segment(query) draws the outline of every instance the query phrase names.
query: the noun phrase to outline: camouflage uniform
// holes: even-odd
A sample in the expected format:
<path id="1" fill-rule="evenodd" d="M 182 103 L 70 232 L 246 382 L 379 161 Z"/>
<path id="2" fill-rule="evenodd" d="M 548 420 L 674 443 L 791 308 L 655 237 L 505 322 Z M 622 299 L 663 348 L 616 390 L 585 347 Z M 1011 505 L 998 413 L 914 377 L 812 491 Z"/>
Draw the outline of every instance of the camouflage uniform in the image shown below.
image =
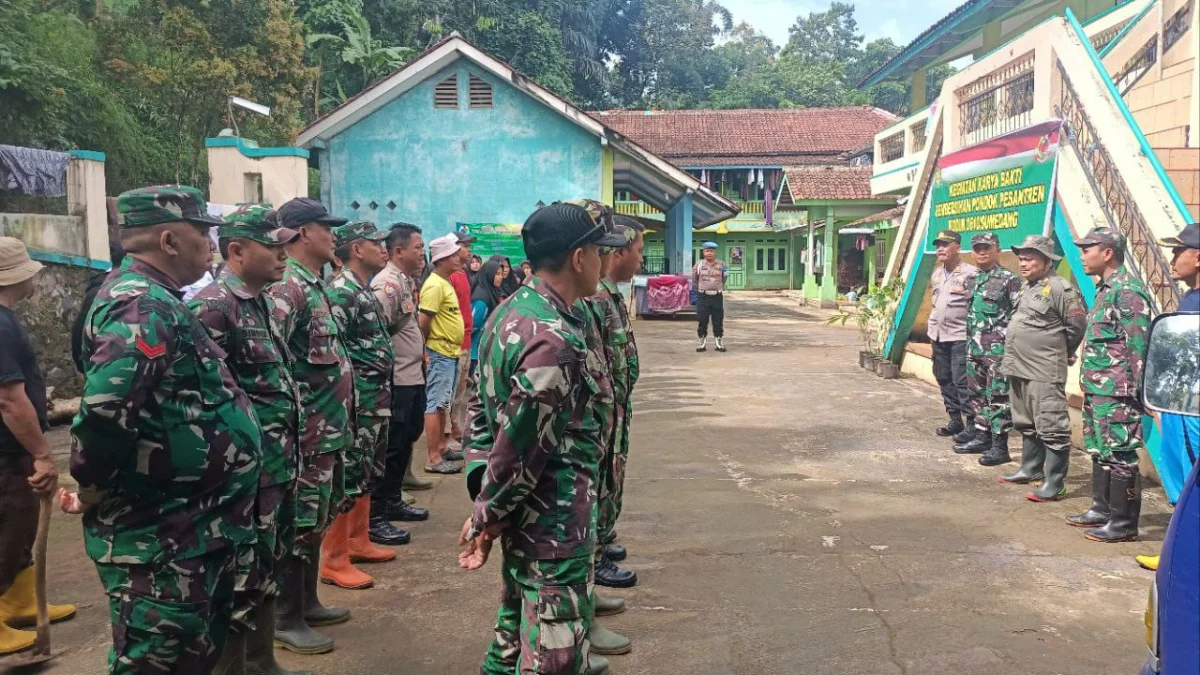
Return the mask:
<path id="1" fill-rule="evenodd" d="M 254 512 L 262 438 L 250 401 L 226 365 L 225 355 L 182 301 L 180 289 L 166 274 L 131 255 L 106 279 L 84 323 L 83 352 L 86 379 L 79 412 L 73 421 L 72 475 L 78 482 L 80 499 L 88 506 L 83 518 L 85 550 L 95 563 L 108 596 L 114 648 L 109 657 L 109 673 L 209 673 L 225 643 L 232 611 L 236 553 L 255 542 Z M 200 191 L 186 186 L 164 186 L 124 192 L 117 201 L 123 230 L 181 221 L 210 226 L 221 222 L 208 216 Z"/>
<path id="2" fill-rule="evenodd" d="M 600 354 L 589 348 L 589 318 L 580 308 L 567 306 L 547 284 L 534 278 L 532 286 L 523 286 L 490 318 L 479 348 L 480 385 L 472 398 L 467 447 L 468 474 L 483 474 L 473 516 L 472 539 L 492 523 L 507 520 L 512 523 L 502 536 L 504 589 L 494 639 L 483 666 L 482 673 L 511 675 L 514 655 L 521 654 L 520 672 L 574 673 L 583 671 L 561 668 L 563 662 L 586 664 L 586 639 L 594 612 L 592 601 L 592 559 L 596 542 L 597 484 L 605 447 L 603 435 L 605 412 L 595 405 L 609 386 Z M 530 658 L 555 658 L 556 669 L 528 669 Z M 523 615 L 541 609 L 533 624 Z M 529 641 L 540 636 L 555 642 Z M 528 467 L 541 467 L 536 475 Z"/>
<path id="3" fill-rule="evenodd" d="M 345 454 L 352 446 L 354 431 L 351 414 L 354 404 L 353 374 L 338 324 L 333 315 L 325 282 L 295 259 L 289 259 L 283 280 L 268 290 L 274 301 L 275 319 L 295 360 L 292 373 L 299 385 L 304 423 L 300 439 L 301 474 L 298 481 L 295 555 L 308 561 L 318 552 L 324 532 L 343 503 Z"/>
<path id="4" fill-rule="evenodd" d="M 1006 331 L 1022 286 L 1022 279 L 998 264 L 989 270 L 978 270 L 968 282 L 968 290 L 971 297 L 967 315 L 967 381 L 971 407 L 977 429 L 989 430 L 993 435 L 1005 435 L 1010 431 L 1012 424 L 1008 382 L 998 369 L 1003 356 Z"/>
<path id="5" fill-rule="evenodd" d="M 625 471 L 629 450 L 629 432 L 632 413 L 632 391 L 639 374 L 638 354 L 628 310 L 616 284 L 603 278 L 598 294 L 588 300 L 594 312 L 601 337 L 604 341 L 613 384 L 614 418 L 609 438 L 607 470 L 599 488 L 598 541 L 602 544 L 610 542 L 615 538 L 615 526 L 621 512 Z"/>
<path id="6" fill-rule="evenodd" d="M 347 265 L 330 284 L 329 297 L 334 316 L 341 326 L 345 345 L 353 368 L 357 402 L 356 413 L 357 439 L 347 453 L 345 483 L 347 495 L 355 497 L 364 493 L 371 482 L 385 473 L 388 422 L 391 416 L 392 376 L 394 354 L 389 331 L 384 322 L 380 306 L 367 280 L 360 279 Z M 358 239 L 367 239 L 377 242 L 387 238 L 387 232 L 377 231 L 373 223 L 356 221 L 335 229 L 336 244 L 340 246 Z"/>
<path id="7" fill-rule="evenodd" d="M 1122 265 L 1098 286 L 1095 302 L 1088 317 L 1081 368 L 1081 388 L 1084 395 L 1083 419 L 1086 450 L 1098 455 L 1101 463 L 1129 466 L 1138 464 L 1138 449 L 1142 447 L 1142 420 L 1144 413 L 1140 398 L 1140 386 L 1150 324 L 1150 298 L 1143 284 Z"/>
<path id="8" fill-rule="evenodd" d="M 242 390 L 249 396 L 262 432 L 262 460 L 256 508 L 257 540 L 251 555 L 241 554 L 236 594 L 237 606 L 234 619 L 248 626 L 247 616 L 258 598 L 276 596 L 276 565 L 294 545 L 299 430 L 302 426 L 299 391 L 290 371 L 293 360 L 273 319 L 273 301 L 264 293 L 255 295 L 228 265 L 214 283 L 201 290 L 188 304 L 210 336 L 227 355 L 227 363 Z M 247 205 L 232 213 L 219 233 L 223 239 L 246 238 L 277 247 L 295 236 L 295 232 L 279 228 L 276 212 L 263 205 Z"/>

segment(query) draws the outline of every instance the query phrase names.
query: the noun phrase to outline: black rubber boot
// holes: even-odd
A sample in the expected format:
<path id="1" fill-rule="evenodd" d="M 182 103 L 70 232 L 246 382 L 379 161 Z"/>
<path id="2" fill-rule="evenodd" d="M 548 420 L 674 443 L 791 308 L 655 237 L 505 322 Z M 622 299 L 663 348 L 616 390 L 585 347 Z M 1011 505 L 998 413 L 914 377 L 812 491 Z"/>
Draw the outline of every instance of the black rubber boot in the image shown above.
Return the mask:
<path id="1" fill-rule="evenodd" d="M 981 465 L 986 466 L 995 466 L 1007 463 L 1011 461 L 1008 444 L 1009 440 L 1007 433 L 991 434 L 991 446 L 978 460 Z"/>
<path id="2" fill-rule="evenodd" d="M 599 556 L 596 563 L 595 576 L 595 585 L 613 588 L 629 588 L 636 585 L 638 580 L 635 572 L 618 567 L 615 563 L 603 556 Z"/>
<path id="3" fill-rule="evenodd" d="M 956 413 L 950 416 L 950 422 L 945 426 L 938 428 L 935 433 L 939 436 L 944 437 L 952 437 L 961 432 L 965 429 L 961 415 Z"/>
<path id="4" fill-rule="evenodd" d="M 280 574 L 279 578 L 280 594 L 276 604 L 276 619 L 272 642 L 277 646 L 301 654 L 318 654 L 330 652 L 334 647 L 334 640 L 313 630 L 305 620 L 306 578 L 308 574 L 308 564 L 296 557 L 289 555 L 280 564 Z M 315 583 L 317 573 L 313 570 L 313 579 Z"/>
<path id="5" fill-rule="evenodd" d="M 230 632 L 218 661 L 211 672 L 212 675 L 246 675 L 246 637 L 244 632 Z"/>
<path id="6" fill-rule="evenodd" d="M 625 560 L 627 556 L 627 552 L 625 546 L 614 544 L 610 544 L 602 548 L 602 555 L 609 560 L 615 563 L 620 562 Z"/>
<path id="7" fill-rule="evenodd" d="M 314 554 L 312 561 L 305 563 L 304 580 L 304 610 L 303 619 L 311 626 L 324 626 L 344 623 L 350 619 L 350 610 L 346 608 L 334 607 L 327 607 L 321 604 L 317 591 L 318 585 L 320 563 L 319 554 Z"/>
<path id="8" fill-rule="evenodd" d="M 312 671 L 287 671 L 275 661 L 274 648 L 276 602 L 275 598 L 264 599 L 255 611 L 255 630 L 246 635 L 246 675 L 313 675 Z"/>
<path id="9" fill-rule="evenodd" d="M 1000 482 L 1019 484 L 1025 484 L 1042 480 L 1044 476 L 1043 469 L 1046 453 L 1046 447 L 1040 440 L 1033 436 L 1023 436 L 1022 457 L 1022 463 L 1020 468 L 1016 473 L 999 477 Z"/>
<path id="10" fill-rule="evenodd" d="M 1091 528 L 1101 526 L 1107 523 L 1110 515 L 1109 496 L 1109 488 L 1111 473 L 1099 462 L 1097 458 L 1093 457 L 1092 488 L 1092 504 L 1089 510 L 1079 515 L 1066 517 L 1066 521 L 1070 526 Z"/>
<path id="11" fill-rule="evenodd" d="M 1142 481 L 1137 467 L 1133 465 L 1131 473 L 1118 473 L 1110 470 L 1108 500 L 1109 498 L 1110 516 L 1105 525 L 1087 531 L 1084 536 L 1089 540 L 1106 543 L 1134 541 L 1138 538 L 1138 527 L 1142 497 Z"/>
<path id="12" fill-rule="evenodd" d="M 1039 502 L 1058 501 L 1065 493 L 1065 479 L 1068 473 L 1070 453 L 1070 448 L 1063 450 L 1048 450 L 1045 462 L 1045 477 L 1040 487 L 1025 496 L 1032 501 Z"/>
<path id="13" fill-rule="evenodd" d="M 955 454 L 980 454 L 989 450 L 992 446 L 992 436 L 989 430 L 977 430 L 970 440 L 955 445 L 954 450 Z"/>

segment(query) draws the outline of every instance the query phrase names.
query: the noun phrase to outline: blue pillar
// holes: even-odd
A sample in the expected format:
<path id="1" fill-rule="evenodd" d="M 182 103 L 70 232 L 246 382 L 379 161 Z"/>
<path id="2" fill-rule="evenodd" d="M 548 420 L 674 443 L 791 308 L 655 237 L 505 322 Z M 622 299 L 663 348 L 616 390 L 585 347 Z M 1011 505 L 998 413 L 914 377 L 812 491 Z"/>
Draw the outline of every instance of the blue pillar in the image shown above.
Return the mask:
<path id="1" fill-rule="evenodd" d="M 692 263 L 692 241 L 693 203 L 691 194 L 686 194 L 667 212 L 666 254 L 670 270 L 673 274 L 689 274 Z"/>

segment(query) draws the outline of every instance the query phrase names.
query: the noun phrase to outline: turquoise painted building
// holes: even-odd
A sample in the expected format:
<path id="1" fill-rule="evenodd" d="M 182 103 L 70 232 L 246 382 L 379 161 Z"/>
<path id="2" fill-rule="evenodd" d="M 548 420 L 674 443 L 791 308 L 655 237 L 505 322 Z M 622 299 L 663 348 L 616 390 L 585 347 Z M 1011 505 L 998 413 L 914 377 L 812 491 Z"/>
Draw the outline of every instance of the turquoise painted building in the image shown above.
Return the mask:
<path id="1" fill-rule="evenodd" d="M 454 34 L 410 63 L 302 131 L 297 143 L 311 151 L 321 174 L 321 198 L 334 214 L 386 224 L 402 221 L 421 225 L 429 239 L 454 230 L 457 223 L 521 224 L 538 206 L 569 198 L 596 198 L 612 205 L 617 190 L 634 190 L 649 195 L 664 217 L 664 234 L 677 265 L 689 267 L 692 253 L 691 230 L 736 216 L 739 207 L 688 173 L 610 130 L 607 126 Z"/>

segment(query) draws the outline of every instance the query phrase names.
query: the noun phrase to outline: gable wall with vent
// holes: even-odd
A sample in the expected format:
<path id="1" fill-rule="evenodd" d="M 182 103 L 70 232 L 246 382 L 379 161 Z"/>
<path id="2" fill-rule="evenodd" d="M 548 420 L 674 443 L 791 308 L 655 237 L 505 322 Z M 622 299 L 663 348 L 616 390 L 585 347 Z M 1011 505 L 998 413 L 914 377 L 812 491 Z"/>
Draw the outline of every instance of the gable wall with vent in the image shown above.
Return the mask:
<path id="1" fill-rule="evenodd" d="M 600 140 L 541 104 L 520 89 L 461 58 L 330 140 L 323 168 L 329 178 L 330 211 L 347 218 L 371 220 L 383 225 L 402 220 L 422 226 L 428 239 L 451 231 L 457 223 L 522 223 L 538 204 L 579 197 L 598 197 L 602 191 L 603 151 Z M 451 76 L 457 76 L 457 108 L 435 106 L 437 86 Z M 484 97 L 482 88 L 476 90 L 476 107 L 471 107 L 470 79 L 474 77 L 491 88 L 491 107 L 478 107 Z"/>

